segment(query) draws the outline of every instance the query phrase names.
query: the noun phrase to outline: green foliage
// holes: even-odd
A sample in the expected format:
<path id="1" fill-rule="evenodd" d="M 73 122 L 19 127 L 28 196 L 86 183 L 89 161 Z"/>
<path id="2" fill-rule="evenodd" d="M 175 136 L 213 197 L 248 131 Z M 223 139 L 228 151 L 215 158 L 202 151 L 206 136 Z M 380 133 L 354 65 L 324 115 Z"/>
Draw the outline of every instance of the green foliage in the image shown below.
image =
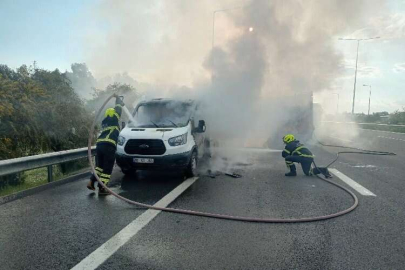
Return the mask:
<path id="1" fill-rule="evenodd" d="M 80 97 L 85 98 L 91 98 L 92 90 L 96 85 L 97 82 L 90 71 L 85 63 L 75 63 L 71 65 L 71 68 L 72 72 L 67 72 L 64 74 L 70 81 L 73 88 Z"/>
<path id="2" fill-rule="evenodd" d="M 14 70 L 5 65 L 0 65 L 0 160 L 39 154 L 52 151 L 59 151 L 83 147 L 87 146 L 88 135 L 94 116 L 94 112 L 99 109 L 106 99 L 114 93 L 125 96 L 125 104 L 130 105 L 134 104 L 138 96 L 136 89 L 132 85 L 115 83 L 102 90 L 92 88 L 97 83 L 85 64 L 73 64 L 71 73 L 67 72 L 62 73 L 58 70 L 50 71 L 24 65 Z M 25 179 L 28 174 L 26 172 L 0 177 L 0 190 L 15 185 L 31 185 L 31 179 Z M 68 163 L 57 165 L 58 170 L 64 175 L 83 167 L 88 167 L 87 161 L 74 161 Z M 78 95 L 73 86 L 86 90 L 93 89 L 93 98 L 85 104 Z M 107 105 L 114 106 L 115 98 Z"/>
<path id="3" fill-rule="evenodd" d="M 26 175 L 25 177 L 24 173 L 17 173 L 15 174 L 14 174 L 3 176 L 0 177 L 0 190 L 8 186 L 16 186 L 20 185 L 24 183 L 26 179 Z"/>
<path id="4" fill-rule="evenodd" d="M 93 98 L 85 104 L 72 87 L 71 79 L 76 80 L 76 84 L 81 80 L 87 80 L 90 84 L 96 82 L 85 64 L 72 64 L 72 73 L 62 73 L 58 70 L 50 71 L 24 65 L 14 71 L 5 65 L 0 65 L 0 160 L 32 155 L 52 151 L 59 151 L 87 146 L 88 130 L 93 120 L 94 114 L 109 96 L 115 93 L 125 96 L 125 104 L 130 105 L 134 104 L 138 96 L 136 89 L 132 85 L 116 83 L 110 85 L 104 90 L 94 89 Z M 114 106 L 114 99 L 107 106 Z"/>
<path id="5" fill-rule="evenodd" d="M 91 115 L 86 111 L 83 103 L 74 91 L 65 75 L 56 70 L 50 71 L 24 66 L 14 70 L 0 64 L 0 159 L 7 159 L 47 152 L 51 150 L 58 151 L 86 146 L 88 130 L 92 120 Z"/>
<path id="6" fill-rule="evenodd" d="M 387 124 L 390 117 L 390 115 L 388 112 L 384 111 L 382 112 L 376 112 L 370 115 L 367 115 L 363 113 L 359 114 L 356 114 L 353 116 L 350 114 L 345 115 L 353 119 L 353 121 L 360 123 L 382 123 Z"/>
<path id="7" fill-rule="evenodd" d="M 405 107 L 400 111 L 398 110 L 393 113 L 390 117 L 390 124 L 403 125 L 405 125 Z"/>
<path id="8" fill-rule="evenodd" d="M 86 105 L 87 109 L 93 113 L 97 113 L 99 109 L 107 99 L 109 97 L 114 93 L 124 96 L 124 102 L 130 111 L 133 109 L 133 105 L 139 97 L 137 90 L 131 85 L 118 83 L 113 83 L 115 84 L 108 85 L 105 90 L 95 89 L 94 88 L 93 99 L 89 100 Z M 112 98 L 109 102 L 104 108 L 105 109 L 109 107 L 114 107 L 115 102 L 115 98 Z M 127 120 L 125 115 L 123 113 L 122 120 Z M 102 113 L 100 117 L 104 116 Z M 97 119 L 100 120 L 102 119 Z"/>
<path id="9" fill-rule="evenodd" d="M 58 165 L 60 172 L 64 175 L 77 171 L 84 168 L 88 168 L 89 167 L 89 163 L 86 157 L 85 159 L 81 159 L 67 162 L 59 164 Z"/>
<path id="10" fill-rule="evenodd" d="M 48 183 L 48 174 L 47 167 L 43 167 L 10 175 L 2 176 L 0 178 L 0 197 L 8 195 L 24 190 Z M 84 172 L 84 168 L 89 168 L 89 163 L 86 157 L 82 159 L 76 160 L 55 165 L 53 165 L 53 181 L 57 181 L 79 172 Z"/>

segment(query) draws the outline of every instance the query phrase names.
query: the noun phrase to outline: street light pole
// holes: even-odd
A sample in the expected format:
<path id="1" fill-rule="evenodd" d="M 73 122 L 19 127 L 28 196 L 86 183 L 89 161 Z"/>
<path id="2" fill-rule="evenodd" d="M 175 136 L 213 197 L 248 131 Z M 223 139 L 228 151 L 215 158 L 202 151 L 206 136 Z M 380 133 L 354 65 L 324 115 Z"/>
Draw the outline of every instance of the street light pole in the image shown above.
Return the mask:
<path id="1" fill-rule="evenodd" d="M 368 87 L 369 87 L 369 98 L 368 111 L 368 115 L 370 115 L 370 111 L 371 97 L 371 85 L 367 85 L 363 84 L 363 86 Z"/>
<path id="2" fill-rule="evenodd" d="M 339 40 L 357 41 L 357 49 L 356 58 L 355 75 L 354 84 L 353 97 L 352 110 L 352 114 L 354 114 L 355 100 L 356 89 L 357 73 L 358 60 L 359 50 L 360 41 L 363 41 L 375 39 L 379 39 L 381 37 L 372 37 L 374 38 L 358 39 L 351 39 L 339 38 Z"/>
<path id="3" fill-rule="evenodd" d="M 215 17 L 216 13 L 220 12 L 233 11 L 231 10 L 244 9 L 249 8 L 253 5 L 248 5 L 246 6 L 241 6 L 232 8 L 222 9 L 214 10 L 213 13 L 213 21 L 212 26 L 213 24 L 212 31 L 212 48 L 213 50 L 215 43 L 214 45 L 215 28 Z M 253 29 L 251 26 L 249 29 L 250 33 L 251 31 L 252 33 Z"/>
<path id="4" fill-rule="evenodd" d="M 355 99 L 356 89 L 357 74 L 358 60 L 359 48 L 360 40 L 357 40 L 357 46 L 356 63 L 355 70 L 354 87 L 353 93 L 352 110 L 352 114 L 354 114 Z"/>
<path id="5" fill-rule="evenodd" d="M 215 26 L 215 16 L 216 12 L 218 12 L 217 10 L 213 12 L 213 16 L 212 31 L 212 51 L 214 47 L 214 42 Z"/>
<path id="6" fill-rule="evenodd" d="M 221 12 L 231 11 L 233 10 L 242 9 L 250 7 L 251 6 L 239 6 L 241 7 L 237 7 L 225 9 L 221 9 L 215 10 L 213 11 L 213 15 L 212 20 L 213 18 L 212 27 L 212 51 L 213 51 L 215 43 L 215 18 L 216 13 Z M 249 30 L 249 32 L 251 32 L 253 31 L 253 27 L 250 27 Z M 213 70 L 211 73 L 211 81 L 213 78 Z"/>
<path id="7" fill-rule="evenodd" d="M 234 7 L 236 8 L 221 9 L 215 10 L 213 11 L 213 15 L 212 32 L 212 49 L 214 48 L 214 44 L 215 28 L 215 17 L 216 13 L 220 12 L 224 12 L 233 10 L 245 8 L 243 7 Z"/>

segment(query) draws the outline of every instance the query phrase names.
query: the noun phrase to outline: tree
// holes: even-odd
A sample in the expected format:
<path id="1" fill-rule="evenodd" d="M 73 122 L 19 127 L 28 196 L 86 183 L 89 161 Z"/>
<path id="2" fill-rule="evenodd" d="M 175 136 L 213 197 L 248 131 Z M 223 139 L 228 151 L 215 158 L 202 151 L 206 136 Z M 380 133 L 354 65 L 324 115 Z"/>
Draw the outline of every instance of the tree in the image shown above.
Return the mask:
<path id="1" fill-rule="evenodd" d="M 396 110 L 392 115 L 391 113 L 390 120 L 390 124 L 404 125 L 405 123 L 405 107 L 403 107 L 402 111 Z"/>
<path id="2" fill-rule="evenodd" d="M 129 110 L 132 111 L 135 103 L 138 99 L 139 95 L 137 91 L 133 86 L 126 84 L 115 83 L 107 86 L 105 90 L 98 89 L 94 89 L 93 95 L 93 99 L 89 100 L 86 105 L 87 109 L 93 113 L 96 113 L 103 104 L 111 95 L 115 93 L 118 95 L 124 96 L 124 102 Z M 114 107 L 115 98 L 113 99 L 106 105 L 105 109 L 108 107 Z M 128 120 L 126 116 L 127 115 L 123 115 L 123 121 Z M 97 120 L 101 120 L 102 114 L 101 117 Z"/>
<path id="3" fill-rule="evenodd" d="M 68 78 L 58 70 L 52 71 L 23 66 L 14 71 L 4 65 L 0 65 L 0 159 L 6 159 L 37 154 L 50 151 L 57 151 L 75 148 L 86 145 L 89 127 L 92 119 L 90 114 L 85 109 L 83 103 L 71 86 Z"/>
<path id="4" fill-rule="evenodd" d="M 85 63 L 73 63 L 71 66 L 72 73 L 67 71 L 65 73 L 66 77 L 69 79 L 73 88 L 80 97 L 86 99 L 91 98 L 92 94 L 92 89 L 97 86 L 95 85 L 97 84 L 96 79 L 95 79 Z"/>
<path id="5" fill-rule="evenodd" d="M 88 134 L 88 130 L 92 121 L 91 115 L 85 110 L 83 101 L 79 97 L 77 93 L 72 88 L 69 80 L 65 74 L 61 74 L 58 70 L 51 72 L 43 70 L 37 70 L 32 77 L 41 84 L 46 91 L 47 95 L 44 101 L 47 105 L 41 111 L 38 115 L 39 119 L 43 119 L 48 115 L 52 115 L 52 117 L 48 117 L 46 121 L 41 121 L 41 127 L 49 141 L 49 144 L 52 150 L 57 151 L 71 149 L 86 145 Z"/>
<path id="6" fill-rule="evenodd" d="M 40 151 L 44 140 L 37 122 L 35 122 L 35 115 L 41 108 L 39 102 L 44 98 L 46 94 L 39 84 L 31 78 L 28 68 L 25 66 L 20 67 L 16 72 L 6 66 L 2 65 L 0 67 L 0 120 L 1 124 L 0 131 L 0 158 L 11 158 L 34 154 Z"/>

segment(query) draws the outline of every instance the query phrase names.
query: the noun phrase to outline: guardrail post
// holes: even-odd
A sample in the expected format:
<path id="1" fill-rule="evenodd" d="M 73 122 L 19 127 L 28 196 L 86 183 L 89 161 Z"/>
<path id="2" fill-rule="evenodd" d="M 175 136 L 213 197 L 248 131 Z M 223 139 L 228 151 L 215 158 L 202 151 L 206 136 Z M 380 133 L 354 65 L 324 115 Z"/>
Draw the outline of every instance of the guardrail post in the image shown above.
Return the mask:
<path id="1" fill-rule="evenodd" d="M 53 167 L 54 166 L 50 165 L 47 167 L 48 171 L 48 182 L 52 182 L 53 180 Z"/>

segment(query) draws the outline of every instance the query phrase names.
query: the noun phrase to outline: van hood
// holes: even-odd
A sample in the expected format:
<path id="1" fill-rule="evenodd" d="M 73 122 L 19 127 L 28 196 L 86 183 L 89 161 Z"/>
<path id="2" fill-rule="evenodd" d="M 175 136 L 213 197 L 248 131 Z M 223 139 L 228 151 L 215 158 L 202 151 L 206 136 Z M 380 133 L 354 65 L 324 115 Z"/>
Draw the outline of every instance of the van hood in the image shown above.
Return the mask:
<path id="1" fill-rule="evenodd" d="M 120 136 L 123 136 L 126 140 L 133 139 L 161 139 L 165 141 L 173 137 L 179 136 L 184 134 L 184 133 L 188 132 L 188 126 L 184 127 L 162 128 L 142 128 L 126 127 L 120 132 Z"/>

